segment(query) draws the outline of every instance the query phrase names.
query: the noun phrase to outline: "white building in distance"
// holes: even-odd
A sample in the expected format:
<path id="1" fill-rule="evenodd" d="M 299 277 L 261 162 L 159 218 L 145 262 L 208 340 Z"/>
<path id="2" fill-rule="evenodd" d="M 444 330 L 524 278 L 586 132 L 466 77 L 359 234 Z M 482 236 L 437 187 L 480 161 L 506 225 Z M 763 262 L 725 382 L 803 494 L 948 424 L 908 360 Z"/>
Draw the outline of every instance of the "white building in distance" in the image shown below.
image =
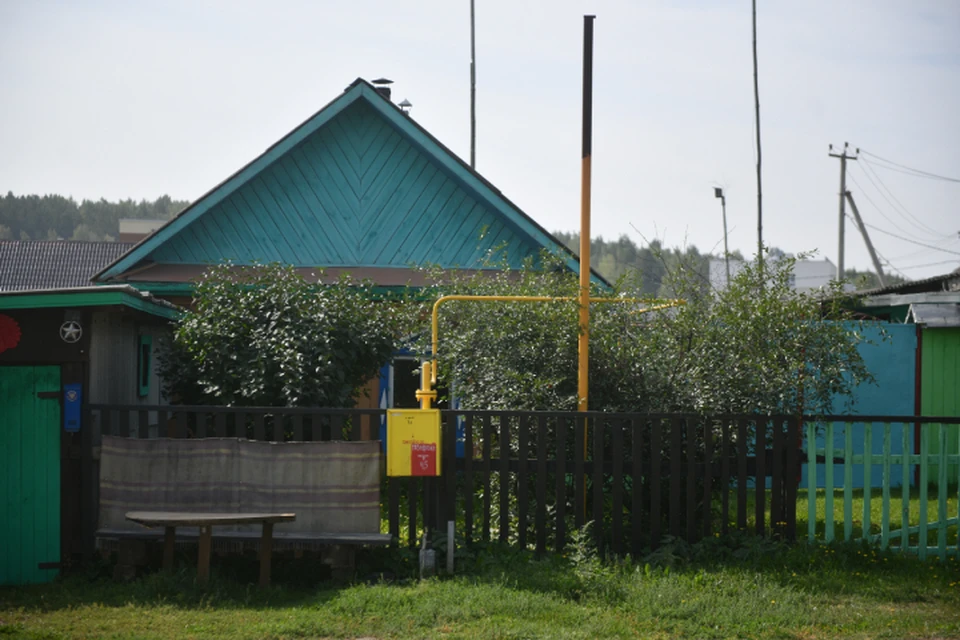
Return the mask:
<path id="1" fill-rule="evenodd" d="M 825 288 L 836 276 L 837 268 L 828 258 L 810 260 L 812 259 L 797 260 L 794 265 L 794 271 L 790 281 L 791 287 L 800 292 L 806 292 Z M 709 279 L 712 287 L 716 290 L 724 289 L 727 285 L 726 268 L 724 258 L 711 258 L 709 265 Z M 744 267 L 744 262 L 740 259 L 731 257 L 729 261 L 731 279 Z M 767 259 L 774 262 L 777 257 L 771 257 Z"/>

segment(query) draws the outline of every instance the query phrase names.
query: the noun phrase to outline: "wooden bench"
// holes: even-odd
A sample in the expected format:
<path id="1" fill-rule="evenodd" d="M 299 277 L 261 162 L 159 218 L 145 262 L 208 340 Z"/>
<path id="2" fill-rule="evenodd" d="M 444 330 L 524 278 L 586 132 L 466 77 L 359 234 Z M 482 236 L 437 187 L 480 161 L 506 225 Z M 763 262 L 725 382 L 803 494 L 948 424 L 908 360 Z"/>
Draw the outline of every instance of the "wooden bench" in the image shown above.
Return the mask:
<path id="1" fill-rule="evenodd" d="M 354 571 L 356 546 L 390 544 L 391 536 L 379 532 L 380 519 L 379 506 L 380 458 L 379 442 L 313 442 L 271 443 L 225 438 L 193 439 L 141 439 L 104 436 L 100 461 L 100 504 L 96 545 L 102 550 L 120 550 L 120 575 L 131 572 L 130 566 L 144 562 L 145 554 L 131 544 L 164 540 L 164 566 L 172 565 L 174 544 L 198 544 L 198 580 L 205 580 L 211 545 L 232 549 L 259 548 L 262 584 L 269 582 L 270 555 L 274 549 L 317 549 L 336 577 L 347 577 Z M 273 531 L 273 522 L 283 521 L 282 531 Z M 145 529 L 144 524 L 164 529 Z"/>

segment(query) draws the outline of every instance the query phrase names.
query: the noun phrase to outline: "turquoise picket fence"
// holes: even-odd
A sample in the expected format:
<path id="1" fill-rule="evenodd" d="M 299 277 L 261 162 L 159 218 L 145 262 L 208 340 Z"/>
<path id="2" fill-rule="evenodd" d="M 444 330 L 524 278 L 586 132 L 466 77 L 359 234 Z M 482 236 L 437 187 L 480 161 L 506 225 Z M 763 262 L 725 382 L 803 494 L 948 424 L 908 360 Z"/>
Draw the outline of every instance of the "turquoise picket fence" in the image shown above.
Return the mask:
<path id="1" fill-rule="evenodd" d="M 805 421 L 805 434 L 808 540 L 835 541 L 842 526 L 842 540 L 869 540 L 884 549 L 891 548 L 918 555 L 922 560 L 934 554 L 942 559 L 960 553 L 960 453 L 955 434 L 960 428 L 960 417 L 901 418 L 857 416 L 854 422 L 850 418 L 829 416 L 818 421 Z M 854 469 L 862 471 L 862 489 L 854 485 Z M 822 467 L 825 488 L 817 490 L 816 476 Z M 818 443 L 818 431 L 823 436 Z"/>

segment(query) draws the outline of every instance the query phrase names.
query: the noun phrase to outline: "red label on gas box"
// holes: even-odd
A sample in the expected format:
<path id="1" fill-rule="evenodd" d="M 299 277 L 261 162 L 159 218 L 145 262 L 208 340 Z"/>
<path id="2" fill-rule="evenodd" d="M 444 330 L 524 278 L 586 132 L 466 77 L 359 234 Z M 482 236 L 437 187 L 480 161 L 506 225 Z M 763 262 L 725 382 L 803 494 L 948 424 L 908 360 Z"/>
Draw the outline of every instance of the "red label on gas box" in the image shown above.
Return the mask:
<path id="1" fill-rule="evenodd" d="M 411 476 L 436 476 L 437 462 L 437 447 L 436 443 L 411 443 Z"/>

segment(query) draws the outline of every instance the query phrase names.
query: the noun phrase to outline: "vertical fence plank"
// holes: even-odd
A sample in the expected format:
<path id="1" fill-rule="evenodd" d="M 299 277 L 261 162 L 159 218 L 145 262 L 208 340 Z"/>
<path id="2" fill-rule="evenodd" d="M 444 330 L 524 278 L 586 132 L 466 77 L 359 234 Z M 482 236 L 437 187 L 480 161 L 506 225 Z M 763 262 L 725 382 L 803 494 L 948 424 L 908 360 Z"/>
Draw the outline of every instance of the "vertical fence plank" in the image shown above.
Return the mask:
<path id="1" fill-rule="evenodd" d="M 584 474 L 584 462 L 585 432 L 587 428 L 587 418 L 583 416 L 577 416 L 574 427 L 574 524 L 577 529 L 583 528 L 585 521 L 585 498 L 586 484 Z"/>
<path id="2" fill-rule="evenodd" d="M 808 542 L 814 542 L 816 538 L 816 531 L 817 515 L 816 510 L 817 496 L 816 481 L 818 473 L 818 469 L 816 451 L 816 428 L 814 422 L 808 422 L 806 426 L 807 472 L 807 488 L 808 508 L 807 513 L 808 535 Z"/>
<path id="3" fill-rule="evenodd" d="M 509 539 L 509 501 L 510 475 L 509 471 L 510 449 L 510 428 L 509 419 L 506 414 L 501 413 L 499 417 L 500 423 L 500 437 L 499 510 L 499 540 L 506 543 Z"/>
<path id="4" fill-rule="evenodd" d="M 388 496 L 388 532 L 393 539 L 394 544 L 399 541 L 400 533 L 400 489 L 401 479 L 398 477 L 386 477 Z"/>
<path id="5" fill-rule="evenodd" d="M 843 492 L 844 498 L 844 541 L 850 541 L 852 537 L 853 519 L 853 486 L 853 441 L 852 437 L 853 423 L 847 422 L 843 424 L 845 429 L 844 440 L 844 488 Z"/>
<path id="6" fill-rule="evenodd" d="M 682 431 L 682 423 L 680 418 L 673 418 L 670 422 L 670 457 L 669 520 L 668 529 L 671 535 L 678 537 L 681 535 L 681 463 Z"/>
<path id="7" fill-rule="evenodd" d="M 960 424 L 955 424 L 951 425 L 958 431 L 957 448 L 955 452 L 957 465 L 956 467 L 957 471 L 956 481 L 957 515 L 958 527 L 956 543 L 956 549 L 958 558 L 960 558 Z"/>
<path id="8" fill-rule="evenodd" d="M 604 556 L 604 499 L 603 493 L 604 479 L 603 471 L 604 461 L 604 438 L 607 425 L 603 419 L 597 417 L 594 421 L 593 440 L 593 454 L 592 458 L 593 468 L 592 478 L 593 482 L 593 530 L 596 543 L 596 548 L 600 557 Z"/>
<path id="9" fill-rule="evenodd" d="M 872 440 L 872 434 L 874 423 L 864 423 L 864 442 L 863 491 L 862 532 L 861 538 L 868 539 L 871 534 L 871 514 L 872 492 L 872 467 L 873 463 Z"/>
<path id="10" fill-rule="evenodd" d="M 710 536 L 712 528 L 712 491 L 713 469 L 712 465 L 713 443 L 713 420 L 705 419 L 702 424 L 704 433 L 703 440 L 704 444 L 703 473 L 703 522 L 702 535 L 706 537 Z"/>
<path id="11" fill-rule="evenodd" d="M 901 551 L 906 553 L 909 546 L 909 535 L 908 531 L 909 525 L 910 472 L 910 450 L 909 429 L 908 425 L 903 424 L 902 433 L 902 449 L 903 455 L 901 495 Z M 919 423 L 916 427 L 916 429 L 920 429 Z"/>
<path id="12" fill-rule="evenodd" d="M 771 533 L 782 537 L 786 522 L 783 497 L 784 483 L 784 464 L 783 429 L 784 421 L 782 417 L 777 417 L 772 422 L 772 453 L 769 463 L 771 479 L 771 496 L 770 503 L 771 507 L 770 524 Z"/>
<path id="13" fill-rule="evenodd" d="M 766 432 L 768 422 L 766 418 L 755 418 L 755 425 L 755 526 L 755 534 L 764 536 L 765 530 L 766 488 L 766 462 L 765 458 L 766 446 Z"/>
<path id="14" fill-rule="evenodd" d="M 474 496 L 475 492 L 473 470 L 473 466 L 475 454 L 473 433 L 474 419 L 474 414 L 468 414 L 466 418 L 464 435 L 465 439 L 464 446 L 464 517 L 464 538 L 468 546 L 473 543 L 474 513 Z"/>
<path id="15" fill-rule="evenodd" d="M 919 560 L 925 560 L 927 556 L 928 513 L 927 506 L 928 499 L 929 463 L 929 436 L 930 430 L 925 423 L 921 428 L 920 472 L 919 487 L 919 521 L 918 554 Z"/>
<path id="16" fill-rule="evenodd" d="M 417 517 L 418 511 L 417 499 L 418 493 L 418 479 L 414 477 L 408 477 L 406 483 L 407 487 L 408 517 L 407 535 L 408 537 L 408 546 L 412 547 L 416 547 L 418 543 L 417 537 L 418 527 Z"/>
<path id="17" fill-rule="evenodd" d="M 824 538 L 827 543 L 834 541 L 834 423 L 830 422 L 826 424 L 825 443 L 825 534 Z"/>
<path id="18" fill-rule="evenodd" d="M 130 411 L 125 409 L 124 409 L 119 412 L 120 422 L 119 432 L 122 437 L 127 438 L 131 437 L 130 428 Z"/>
<path id="19" fill-rule="evenodd" d="M 889 547 L 890 531 L 890 486 L 892 481 L 891 470 L 891 424 L 887 421 L 884 425 L 883 450 L 882 491 L 881 532 L 881 549 L 885 550 Z"/>
<path id="20" fill-rule="evenodd" d="M 686 462 L 687 469 L 686 476 L 686 494 L 685 498 L 686 504 L 686 539 L 692 543 L 697 542 L 696 525 L 696 454 L 697 450 L 696 429 L 699 421 L 695 418 L 687 418 L 686 423 L 686 445 L 687 449 Z"/>
<path id="21" fill-rule="evenodd" d="M 651 423 L 650 466 L 650 546 L 653 550 L 659 547 L 662 534 L 662 516 L 661 512 L 662 478 L 661 468 L 662 454 L 662 436 L 661 432 L 662 422 L 659 418 L 654 418 Z"/>
<path id="22" fill-rule="evenodd" d="M 787 465 L 785 470 L 784 481 L 786 485 L 785 495 L 786 527 L 787 539 L 794 542 L 797 538 L 797 496 L 801 473 L 801 469 L 799 456 L 800 452 L 801 432 L 800 418 L 791 416 L 788 420 L 788 426 L 786 446 L 787 454 Z"/>
<path id="23" fill-rule="evenodd" d="M 176 437 L 181 438 L 188 438 L 189 436 L 188 414 L 186 410 L 177 411 L 176 417 L 177 415 L 177 432 Z"/>
<path id="24" fill-rule="evenodd" d="M 731 450 L 730 452 L 731 431 L 729 419 L 724 419 L 721 428 L 721 479 L 720 483 L 721 493 L 721 530 L 724 535 L 728 533 L 730 518 L 730 460 Z"/>
<path id="25" fill-rule="evenodd" d="M 940 561 L 945 561 L 947 550 L 946 543 L 948 512 L 947 514 L 947 496 L 949 491 L 947 483 L 948 456 L 946 424 L 939 424 L 938 483 L 937 487 L 938 503 L 938 553 Z M 957 535 L 960 536 L 960 528 Z M 957 526 L 960 527 L 960 521 Z"/>
<path id="26" fill-rule="evenodd" d="M 298 413 L 292 417 L 293 426 L 292 427 L 292 439 L 295 441 L 300 442 L 304 441 L 304 418 L 303 414 Z"/>
<path id="27" fill-rule="evenodd" d="M 556 444 L 555 459 L 556 463 L 555 478 L 555 496 L 556 530 L 555 549 L 558 553 L 562 552 L 565 546 L 566 526 L 566 507 L 567 501 L 566 480 L 567 476 L 566 463 L 567 418 L 558 415 L 555 422 L 556 438 Z"/>
<path id="28" fill-rule="evenodd" d="M 168 415 L 167 411 L 163 409 L 159 409 L 157 412 L 157 426 L 158 424 L 157 433 L 159 438 L 166 438 L 170 436 Z M 109 415 L 110 411 L 104 411 L 104 416 Z"/>
<path id="29" fill-rule="evenodd" d="M 482 475 L 483 489 L 482 540 L 486 542 L 490 540 L 492 502 L 491 504 L 492 449 L 491 436 L 492 438 L 491 417 L 488 413 L 483 416 L 482 431 Z"/>
<path id="30" fill-rule="evenodd" d="M 261 412 L 255 413 L 253 418 L 254 428 L 254 440 L 258 441 L 262 441 L 266 440 L 265 427 L 265 415 Z"/>
<path id="31" fill-rule="evenodd" d="M 631 526 L 631 552 L 634 558 L 639 558 L 642 551 L 642 516 L 643 478 L 643 442 L 642 421 L 636 416 L 631 416 L 630 424 L 632 455 L 631 476 L 632 482 L 631 498 L 632 502 L 630 528 Z"/>
<path id="32" fill-rule="evenodd" d="M 214 414 L 214 431 L 216 436 L 221 438 L 226 437 L 226 413 L 219 411 Z"/>
<path id="33" fill-rule="evenodd" d="M 738 468 L 737 489 L 737 528 L 741 530 L 746 530 L 747 526 L 747 443 L 748 436 L 747 420 L 741 417 L 737 422 L 738 429 L 737 438 L 737 464 Z"/>
<path id="34" fill-rule="evenodd" d="M 623 432 L 625 423 L 621 420 L 611 422 L 612 435 L 611 442 L 611 456 L 613 464 L 612 474 L 612 502 L 611 525 L 612 547 L 614 553 L 620 556 L 624 554 L 623 535 L 623 488 L 624 482 L 623 465 L 625 454 Z"/>
<path id="35" fill-rule="evenodd" d="M 140 410 L 138 413 L 137 423 L 138 437 L 141 439 L 145 439 L 149 438 L 148 412 L 145 410 Z"/>
<path id="36" fill-rule="evenodd" d="M 546 527 L 547 463 L 547 427 L 546 416 L 540 415 L 537 421 L 537 443 L 536 494 L 536 511 L 535 518 L 536 540 L 536 551 L 539 557 L 546 551 Z"/>
<path id="37" fill-rule="evenodd" d="M 453 520 L 456 527 L 457 482 L 457 443 L 458 415 L 451 413 L 447 415 L 448 419 L 444 423 L 444 432 L 440 443 L 443 450 L 443 459 L 441 463 L 441 473 L 443 477 L 437 480 L 443 483 L 443 511 L 440 522 L 441 530 L 446 531 L 446 523 Z M 468 452 L 464 446 L 464 457 Z"/>
<path id="38" fill-rule="evenodd" d="M 287 421 L 290 417 L 290 414 L 278 412 L 274 414 L 273 431 L 273 437 L 271 441 L 283 443 L 286 439 L 286 425 Z"/>
<path id="39" fill-rule="evenodd" d="M 526 416 L 518 418 L 518 454 L 517 495 L 518 516 L 517 520 L 518 532 L 518 544 L 521 549 L 527 549 L 527 523 L 529 508 L 528 481 L 529 447 L 530 418 Z"/>
<path id="40" fill-rule="evenodd" d="M 207 414 L 202 412 L 196 412 L 192 414 L 195 426 L 195 434 L 197 438 L 207 438 Z"/>

